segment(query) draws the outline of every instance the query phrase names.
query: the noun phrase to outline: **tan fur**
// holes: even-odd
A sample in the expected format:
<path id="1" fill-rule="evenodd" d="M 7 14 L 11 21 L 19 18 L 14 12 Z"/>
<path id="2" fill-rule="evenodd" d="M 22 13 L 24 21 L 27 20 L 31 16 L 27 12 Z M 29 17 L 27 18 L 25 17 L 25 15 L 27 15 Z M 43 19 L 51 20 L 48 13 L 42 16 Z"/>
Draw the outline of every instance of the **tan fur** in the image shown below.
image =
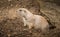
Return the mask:
<path id="1" fill-rule="evenodd" d="M 32 14 L 31 12 L 24 8 L 20 8 L 17 10 L 17 14 L 23 17 L 24 26 L 26 26 L 26 24 L 29 28 L 30 29 L 33 27 L 36 29 L 46 30 L 44 29 L 47 28 L 49 25 L 46 19 L 43 17 L 39 15 Z M 20 12 L 20 10 L 21 10 L 21 11 Z"/>

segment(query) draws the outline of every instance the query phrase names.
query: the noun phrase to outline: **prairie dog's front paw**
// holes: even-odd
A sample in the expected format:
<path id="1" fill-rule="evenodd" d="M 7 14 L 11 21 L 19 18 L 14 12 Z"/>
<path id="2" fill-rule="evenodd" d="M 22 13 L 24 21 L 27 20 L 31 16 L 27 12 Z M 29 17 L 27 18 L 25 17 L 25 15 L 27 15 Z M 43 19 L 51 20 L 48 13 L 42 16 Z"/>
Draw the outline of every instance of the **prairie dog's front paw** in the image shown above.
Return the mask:
<path id="1" fill-rule="evenodd" d="M 28 27 L 30 28 L 28 29 L 32 29 L 33 25 L 31 22 Z"/>
<path id="2" fill-rule="evenodd" d="M 24 26 L 28 25 L 26 23 L 26 21 L 24 17 L 23 17 Z"/>
<path id="3" fill-rule="evenodd" d="M 24 25 L 25 26 L 26 26 L 25 22 Z"/>

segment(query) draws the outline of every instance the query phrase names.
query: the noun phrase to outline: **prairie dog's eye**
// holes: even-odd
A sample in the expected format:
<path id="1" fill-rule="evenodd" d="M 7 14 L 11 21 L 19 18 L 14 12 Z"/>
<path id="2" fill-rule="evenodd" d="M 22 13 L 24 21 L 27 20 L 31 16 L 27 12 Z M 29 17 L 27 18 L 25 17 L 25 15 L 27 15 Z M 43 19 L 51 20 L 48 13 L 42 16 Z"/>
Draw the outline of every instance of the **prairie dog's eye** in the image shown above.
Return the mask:
<path id="1" fill-rule="evenodd" d="M 23 10 L 18 10 L 21 11 Z"/>

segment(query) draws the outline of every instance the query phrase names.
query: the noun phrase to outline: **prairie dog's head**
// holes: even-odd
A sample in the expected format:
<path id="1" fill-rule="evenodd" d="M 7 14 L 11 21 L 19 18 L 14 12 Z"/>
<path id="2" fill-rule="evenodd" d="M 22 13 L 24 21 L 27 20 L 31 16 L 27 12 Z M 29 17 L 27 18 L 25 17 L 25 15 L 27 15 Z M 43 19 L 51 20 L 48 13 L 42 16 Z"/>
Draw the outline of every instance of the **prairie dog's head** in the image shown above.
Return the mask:
<path id="1" fill-rule="evenodd" d="M 16 11 L 19 15 L 26 16 L 29 12 L 27 9 L 23 8 L 18 8 L 20 9 L 16 9 L 18 10 Z"/>

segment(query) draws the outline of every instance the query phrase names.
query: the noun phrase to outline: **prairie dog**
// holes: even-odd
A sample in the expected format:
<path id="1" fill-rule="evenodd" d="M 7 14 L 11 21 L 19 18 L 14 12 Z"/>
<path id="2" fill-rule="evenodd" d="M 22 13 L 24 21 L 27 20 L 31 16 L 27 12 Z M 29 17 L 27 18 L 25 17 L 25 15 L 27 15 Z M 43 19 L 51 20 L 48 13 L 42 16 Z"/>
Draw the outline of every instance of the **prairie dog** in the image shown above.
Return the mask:
<path id="1" fill-rule="evenodd" d="M 49 25 L 46 19 L 43 17 L 42 16 L 33 14 L 28 10 L 24 8 L 20 8 L 18 9 L 17 10 L 17 14 L 23 17 L 22 20 L 23 18 L 24 26 L 26 26 L 26 24 L 29 28 L 30 30 L 33 26 L 35 29 L 39 29 L 44 30 L 49 27 Z"/>

